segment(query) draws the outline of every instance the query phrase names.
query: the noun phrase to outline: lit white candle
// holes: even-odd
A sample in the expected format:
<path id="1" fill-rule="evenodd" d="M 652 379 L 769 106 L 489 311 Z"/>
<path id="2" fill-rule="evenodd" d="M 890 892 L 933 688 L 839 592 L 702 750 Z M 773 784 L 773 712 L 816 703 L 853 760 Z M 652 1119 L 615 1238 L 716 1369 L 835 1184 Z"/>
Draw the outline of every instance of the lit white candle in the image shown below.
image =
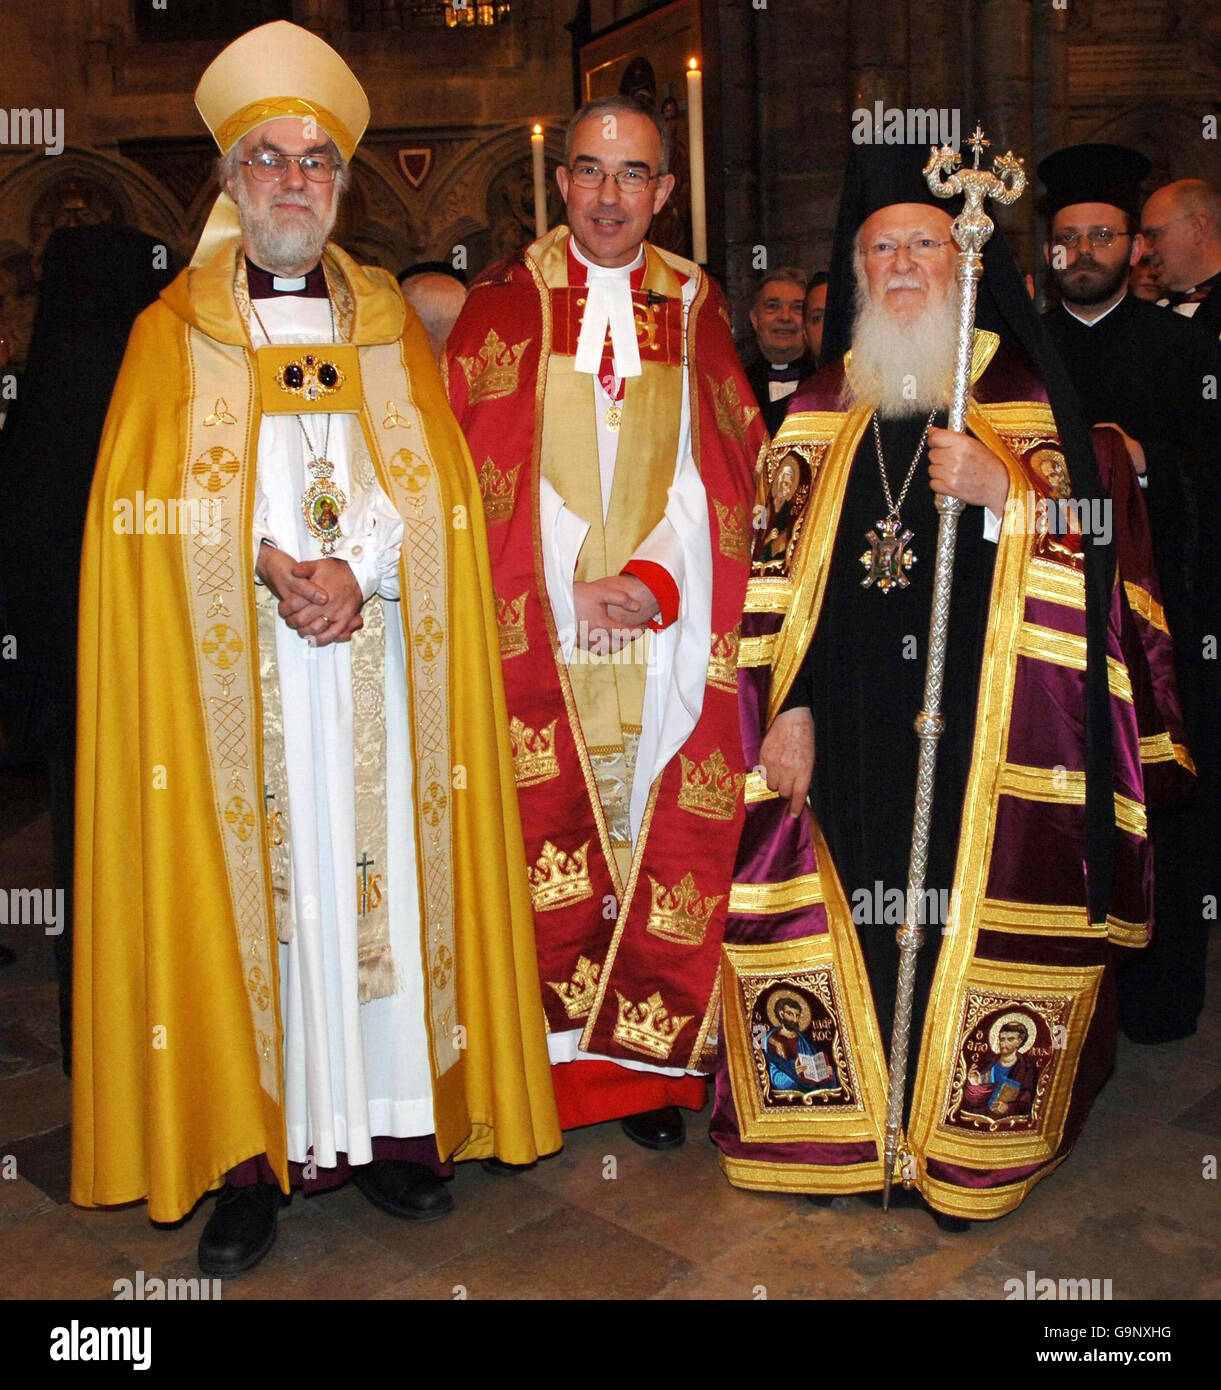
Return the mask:
<path id="1" fill-rule="evenodd" d="M 696 58 L 689 59 L 687 75 L 687 109 L 689 142 L 690 200 L 692 231 L 692 256 L 697 263 L 705 264 L 708 260 L 705 185 L 705 169 L 702 88 L 702 75 Z"/>
<path id="2" fill-rule="evenodd" d="M 544 134 L 542 125 L 535 124 L 531 133 L 535 225 L 536 237 L 540 237 L 548 230 L 547 219 L 547 197 L 544 152 Z"/>

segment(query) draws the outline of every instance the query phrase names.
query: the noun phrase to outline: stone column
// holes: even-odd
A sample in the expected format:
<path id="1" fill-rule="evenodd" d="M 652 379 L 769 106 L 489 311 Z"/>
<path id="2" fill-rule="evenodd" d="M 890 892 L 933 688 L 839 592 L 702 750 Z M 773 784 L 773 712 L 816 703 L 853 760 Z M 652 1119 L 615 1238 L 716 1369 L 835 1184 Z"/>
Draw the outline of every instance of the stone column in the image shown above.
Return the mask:
<path id="1" fill-rule="evenodd" d="M 981 118 L 987 136 L 992 142 L 981 163 L 1008 149 L 1025 159 L 1032 182 L 1035 162 L 1034 119 L 1035 94 L 1032 0 L 975 0 L 975 81 L 983 109 Z M 1012 209 L 998 209 L 990 213 L 1003 226 L 1023 273 L 1036 271 L 1038 250 L 1035 244 L 1035 213 L 1036 191 L 1032 186 Z"/>
<path id="2" fill-rule="evenodd" d="M 761 240 L 762 216 L 759 170 L 758 92 L 760 81 L 755 38 L 761 12 L 737 0 L 718 0 L 717 13 L 720 58 L 721 168 L 706 168 L 706 181 L 710 194 L 720 195 L 723 210 L 724 272 L 723 286 L 732 306 L 735 335 L 749 331 L 744 308 L 755 277 L 752 261 L 753 246 Z"/>
<path id="3" fill-rule="evenodd" d="M 849 36 L 849 95 L 851 108 L 870 107 L 879 99 L 888 107 L 906 108 L 909 102 L 909 49 L 908 0 L 878 0 L 874 3 L 863 4 L 858 2 L 848 6 Z"/>

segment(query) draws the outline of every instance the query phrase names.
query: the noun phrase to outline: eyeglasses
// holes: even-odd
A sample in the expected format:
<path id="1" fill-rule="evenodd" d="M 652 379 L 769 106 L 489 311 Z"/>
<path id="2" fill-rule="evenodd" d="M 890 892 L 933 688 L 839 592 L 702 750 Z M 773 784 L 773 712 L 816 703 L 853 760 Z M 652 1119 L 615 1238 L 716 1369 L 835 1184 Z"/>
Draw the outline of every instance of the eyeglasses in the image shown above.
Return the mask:
<path id="1" fill-rule="evenodd" d="M 296 163 L 305 179 L 317 183 L 328 183 L 334 180 L 337 170 L 336 164 L 328 158 L 309 155 L 298 157 L 291 157 L 271 152 L 262 152 L 250 159 L 236 161 L 250 169 L 252 177 L 258 181 L 268 183 L 280 182 L 291 164 Z"/>
<path id="2" fill-rule="evenodd" d="M 925 237 L 916 239 L 901 245 L 911 258 L 917 260 L 932 259 L 942 247 L 951 244 L 950 239 L 940 240 Z M 876 260 L 883 260 L 895 257 L 900 249 L 900 243 L 887 240 L 883 240 L 866 247 L 864 254 Z"/>
<path id="3" fill-rule="evenodd" d="M 1176 222 L 1188 219 L 1195 215 L 1191 213 L 1186 213 L 1170 219 L 1159 227 L 1142 228 L 1142 234 L 1146 241 L 1152 244 L 1158 242 L 1165 234 L 1168 228 Z"/>
<path id="4" fill-rule="evenodd" d="M 1119 238 L 1133 235 L 1128 232 L 1105 227 L 1098 227 L 1083 231 L 1068 231 L 1055 235 L 1052 239 L 1052 245 L 1073 251 L 1084 240 L 1091 248 L 1098 247 L 1105 249 L 1111 247 Z"/>
<path id="5" fill-rule="evenodd" d="M 649 174 L 643 169 L 629 167 L 613 172 L 606 171 L 596 164 L 588 163 L 579 163 L 572 166 L 569 171 L 573 183 L 579 187 L 592 189 L 601 188 L 608 177 L 613 179 L 621 192 L 630 193 L 643 192 L 654 179 L 658 178 L 659 174 Z"/>

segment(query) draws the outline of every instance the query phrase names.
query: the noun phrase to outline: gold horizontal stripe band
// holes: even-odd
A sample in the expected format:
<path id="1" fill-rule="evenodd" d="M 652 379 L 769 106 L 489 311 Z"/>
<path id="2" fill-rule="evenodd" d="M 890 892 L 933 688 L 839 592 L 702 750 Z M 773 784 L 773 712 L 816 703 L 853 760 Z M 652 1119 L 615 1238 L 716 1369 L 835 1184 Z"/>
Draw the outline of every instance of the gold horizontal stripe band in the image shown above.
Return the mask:
<path id="1" fill-rule="evenodd" d="M 763 915 L 778 914 L 824 902 L 819 873 L 815 873 L 776 883 L 731 885 L 728 910 L 732 914 Z"/>
<path id="2" fill-rule="evenodd" d="M 1130 608 L 1157 629 L 1169 635 L 1163 606 L 1144 589 L 1130 581 L 1124 581 L 1124 587 Z"/>
<path id="3" fill-rule="evenodd" d="M 1111 694 L 1123 700 L 1129 704 L 1134 704 L 1134 700 L 1129 673 L 1125 665 L 1119 659 L 1109 656 L 1107 660 L 1108 670 L 1108 686 Z"/>
<path id="4" fill-rule="evenodd" d="M 1115 825 L 1120 828 L 1143 838 L 1147 837 L 1147 814 L 1145 806 L 1140 802 L 1117 793 L 1114 798 L 1115 804 Z"/>
<path id="5" fill-rule="evenodd" d="M 1086 638 L 1035 624 L 1023 623 L 1018 637 L 1018 653 L 1022 655 L 1052 662 L 1079 670 L 1086 669 L 1087 651 Z"/>
<path id="6" fill-rule="evenodd" d="M 777 634 L 768 634 L 761 636 L 740 638 L 738 650 L 738 668 L 771 665 L 775 648 Z"/>
<path id="7" fill-rule="evenodd" d="M 1083 804 L 1085 799 L 1085 776 L 1083 772 L 1036 767 L 1007 763 L 1002 766 L 998 787 L 999 793 L 1019 796 L 1024 799 L 1061 804 Z"/>
<path id="8" fill-rule="evenodd" d="M 794 1193 L 807 1193 L 811 1192 L 851 1194 L 876 1190 L 882 1186 L 882 1162 L 878 1160 L 861 1164 L 845 1165 L 819 1165 L 740 1159 L 721 1153 L 719 1157 L 720 1166 L 726 1177 L 737 1187 L 755 1190 Z"/>
<path id="9" fill-rule="evenodd" d="M 744 798 L 745 804 L 750 805 L 769 800 L 778 799 L 778 793 L 767 786 L 767 782 L 756 772 L 752 771 L 747 774 L 744 792 Z"/>
<path id="10" fill-rule="evenodd" d="M 786 613 L 791 603 L 794 589 L 792 579 L 765 577 L 751 578 L 747 585 L 744 607 L 745 613 Z"/>
<path id="11" fill-rule="evenodd" d="M 1145 736 L 1140 738 L 1140 754 L 1142 762 L 1153 763 L 1171 761 L 1175 760 L 1175 750 L 1168 733 L 1164 731 L 1154 735 Z"/>
<path id="12" fill-rule="evenodd" d="M 1027 572 L 1026 597 L 1056 603 L 1083 611 L 1085 607 L 1084 575 L 1074 569 L 1045 560 L 1036 558 L 1029 563 Z"/>
<path id="13" fill-rule="evenodd" d="M 1169 733 L 1163 731 L 1157 734 L 1140 738 L 1140 754 L 1142 762 L 1151 764 L 1167 762 L 1177 762 L 1192 773 L 1196 772 L 1195 764 L 1188 749 L 1183 745 L 1172 741 Z"/>
<path id="14" fill-rule="evenodd" d="M 1017 646 L 1019 655 L 1045 661 L 1076 670 L 1086 670 L 1087 651 L 1086 638 L 1035 624 L 1022 623 Z M 1115 657 L 1107 656 L 1108 684 L 1111 694 L 1130 704 L 1134 703 L 1129 674 L 1123 663 Z"/>
<path id="15" fill-rule="evenodd" d="M 1137 947 L 1142 947 L 1147 943 L 1148 937 L 1147 925 L 1143 922 L 1132 923 L 1108 914 L 1107 922 L 1108 934 L 1111 940 L 1119 945 Z"/>
<path id="16" fill-rule="evenodd" d="M 1058 437 L 1058 430 L 1051 407 L 1046 402 L 1026 401 L 982 403 L 980 409 L 985 418 L 999 433 L 1044 434 L 1053 439 Z"/>
<path id="17" fill-rule="evenodd" d="M 978 928 L 1013 933 L 1037 932 L 1071 936 L 1096 936 L 1103 933 L 1105 929 L 1090 922 L 1087 909 L 1083 906 L 1052 904 L 1033 904 L 991 899 L 984 899 L 978 918 Z"/>
<path id="18" fill-rule="evenodd" d="M 1024 799 L 1054 804 L 1085 805 L 1085 773 L 1063 769 L 1049 769 L 1006 763 L 1002 767 L 998 783 L 998 792 Z M 1147 836 L 1147 814 L 1143 803 L 1115 792 L 1114 797 L 1115 824 L 1119 828 L 1142 837 Z"/>

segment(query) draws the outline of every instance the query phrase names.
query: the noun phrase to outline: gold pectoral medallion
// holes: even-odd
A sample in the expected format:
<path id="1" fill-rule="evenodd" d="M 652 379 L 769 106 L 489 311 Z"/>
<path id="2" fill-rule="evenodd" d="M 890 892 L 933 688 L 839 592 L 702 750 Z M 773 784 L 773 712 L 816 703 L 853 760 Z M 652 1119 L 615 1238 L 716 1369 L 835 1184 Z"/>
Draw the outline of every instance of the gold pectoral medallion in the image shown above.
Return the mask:
<path id="1" fill-rule="evenodd" d="M 900 518 L 894 516 L 876 521 L 876 529 L 865 534 L 869 549 L 861 555 L 860 561 L 868 571 L 861 583 L 862 587 L 875 586 L 886 593 L 893 587 L 905 588 L 910 584 L 906 572 L 917 560 L 909 545 L 915 534 L 907 529 L 900 530 L 902 523 Z"/>
<path id="2" fill-rule="evenodd" d="M 333 552 L 336 542 L 341 536 L 340 521 L 347 504 L 346 495 L 333 480 L 334 466 L 327 458 L 319 458 L 310 463 L 310 471 L 314 480 L 304 493 L 302 500 L 302 512 L 310 533 L 320 541 L 323 555 L 328 556 Z"/>
<path id="3" fill-rule="evenodd" d="M 614 400 L 605 412 L 604 420 L 607 428 L 613 433 L 618 433 L 621 427 L 623 414 L 622 404 Z"/>

